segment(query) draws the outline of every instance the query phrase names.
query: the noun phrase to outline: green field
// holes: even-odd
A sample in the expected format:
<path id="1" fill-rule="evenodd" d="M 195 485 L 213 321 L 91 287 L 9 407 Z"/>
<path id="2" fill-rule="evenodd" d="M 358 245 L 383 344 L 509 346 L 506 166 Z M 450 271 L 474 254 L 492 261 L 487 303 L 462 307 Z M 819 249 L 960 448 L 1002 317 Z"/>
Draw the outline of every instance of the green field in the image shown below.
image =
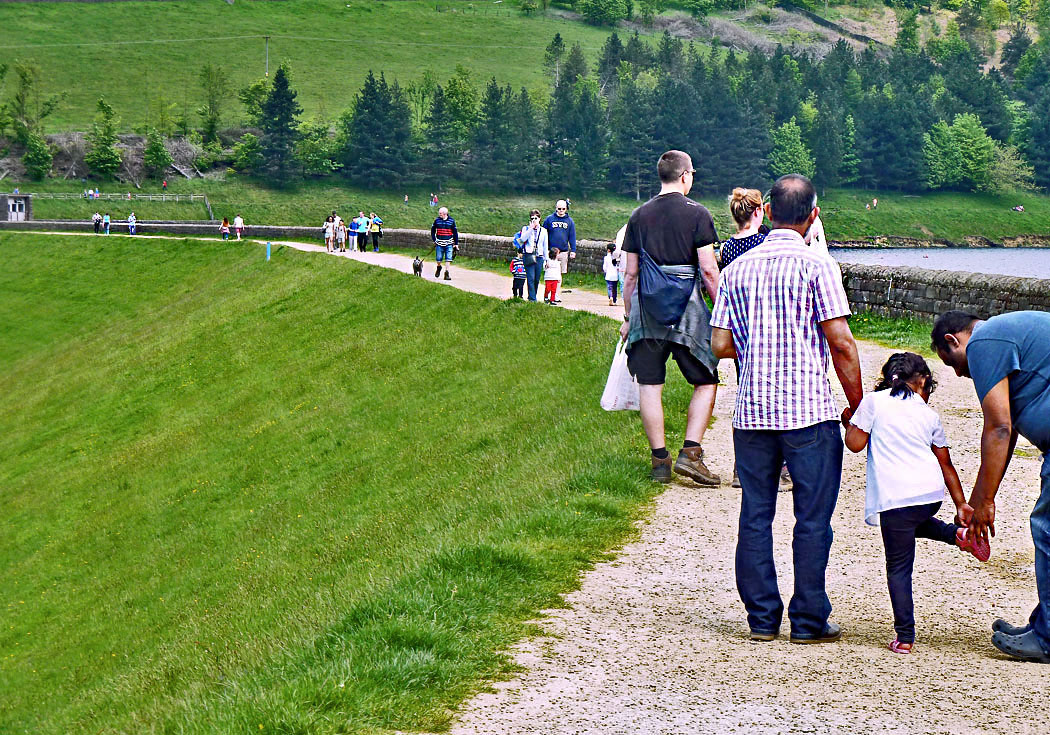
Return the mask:
<path id="1" fill-rule="evenodd" d="M 1005 197 L 956 193 L 928 193 L 921 196 L 847 189 L 831 190 L 819 201 L 828 238 L 839 241 L 887 234 L 921 238 L 938 237 L 958 242 L 967 236 L 980 235 L 993 239 L 1009 236 L 1050 233 L 1050 196 L 1027 194 Z M 241 213 L 249 224 L 319 225 L 333 208 L 342 213 L 362 210 L 379 212 L 388 227 L 429 229 L 436 212 L 427 203 L 430 190 L 382 191 L 349 187 L 330 182 L 307 182 L 290 190 L 268 189 L 241 177 L 229 176 L 225 182 L 168 178 L 171 192 L 208 194 L 216 218 Z M 439 203 L 449 206 L 462 232 L 510 236 L 527 222 L 528 210 L 535 206 L 545 212 L 552 211 L 556 194 L 500 194 L 473 192 L 460 188 L 443 191 Z M 638 204 L 633 198 L 603 193 L 585 200 L 568 193 L 573 199 L 572 215 L 580 238 L 611 239 Z M 101 202 L 38 199 L 34 203 L 35 218 L 88 218 Z M 206 218 L 202 205 L 157 205 L 153 211 L 148 202 L 133 202 L 139 219 L 163 219 L 180 214 L 182 219 Z M 723 238 L 733 232 L 724 197 L 699 195 L 698 199 L 710 209 Z M 22 191 L 82 191 L 78 182 L 50 181 L 23 185 Z M 126 202 L 113 203 L 112 215 L 126 217 Z M 880 204 L 876 211 L 866 210 L 864 205 L 877 195 Z M 150 182 L 142 191 L 160 193 L 159 182 Z M 103 191 L 123 191 L 118 184 L 100 185 Z M 1021 202 L 1027 211 L 1018 214 L 1010 208 Z M 405 192 L 410 195 L 408 206 L 402 202 Z"/>
<path id="2" fill-rule="evenodd" d="M 370 68 L 404 84 L 417 80 L 428 69 L 443 83 L 461 63 L 482 84 L 494 75 L 501 84 L 547 90 L 542 65 L 545 46 L 558 31 L 569 45 L 578 40 L 593 60 L 610 32 L 550 16 L 524 17 L 513 2 L 498 5 L 484 0 L 389 0 L 238 0 L 232 5 L 212 0 L 180 0 L 176 2 L 58 3 L 0 3 L 0 61 L 29 60 L 42 68 L 46 91 L 68 93 L 63 105 L 46 123 L 46 132 L 85 130 L 94 117 L 96 99 L 103 94 L 116 110 L 128 130 L 145 122 L 149 103 L 160 97 L 192 113 L 202 103 L 197 74 L 205 62 L 223 67 L 237 89 L 263 76 L 265 68 L 264 34 L 272 36 L 269 47 L 270 73 L 282 62 L 288 62 L 306 119 L 321 113 L 331 121 L 350 105 Z M 241 103 L 231 94 L 225 124 L 238 124 L 245 118 Z"/>
<path id="3" fill-rule="evenodd" d="M 501 651 L 527 631 L 527 622 L 575 585 L 579 571 L 631 533 L 631 523 L 650 496 L 642 430 L 635 414 L 604 414 L 597 405 L 614 339 L 612 322 L 598 316 L 483 298 L 354 262 L 279 249 L 267 264 L 258 246 L 203 242 L 0 234 L 0 322 L 0 388 L 9 398 L 0 410 L 0 508 L 6 529 L 0 538 L 3 619 L 0 642 L 0 732 L 67 733 L 154 732 L 378 732 L 443 729 L 451 708 L 485 679 L 509 670 Z M 672 384 L 668 393 L 670 415 L 685 416 L 687 386 Z"/>

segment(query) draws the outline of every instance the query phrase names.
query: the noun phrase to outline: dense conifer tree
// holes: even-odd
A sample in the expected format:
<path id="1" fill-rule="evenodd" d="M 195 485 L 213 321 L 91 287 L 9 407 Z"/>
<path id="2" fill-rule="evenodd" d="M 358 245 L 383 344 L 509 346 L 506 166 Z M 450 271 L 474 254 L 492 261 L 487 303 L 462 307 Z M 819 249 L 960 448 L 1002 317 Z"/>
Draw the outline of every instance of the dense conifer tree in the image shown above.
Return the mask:
<path id="1" fill-rule="evenodd" d="M 298 139 L 298 116 L 303 111 L 296 98 L 298 94 L 291 88 L 286 68 L 282 64 L 275 74 L 269 93 L 261 105 L 260 128 L 262 133 L 260 143 L 263 160 L 262 169 L 272 182 L 281 185 L 285 184 L 298 174 L 298 165 L 294 156 L 295 146 Z"/>

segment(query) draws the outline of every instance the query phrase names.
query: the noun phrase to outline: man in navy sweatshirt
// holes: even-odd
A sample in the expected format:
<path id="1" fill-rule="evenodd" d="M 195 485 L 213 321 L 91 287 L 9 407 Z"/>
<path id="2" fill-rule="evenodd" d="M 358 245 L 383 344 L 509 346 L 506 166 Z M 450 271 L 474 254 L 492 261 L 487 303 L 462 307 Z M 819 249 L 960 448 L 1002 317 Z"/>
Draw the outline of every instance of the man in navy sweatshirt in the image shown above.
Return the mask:
<path id="1" fill-rule="evenodd" d="M 435 246 L 435 250 L 437 266 L 435 276 L 436 278 L 441 276 L 443 261 L 445 265 L 445 280 L 451 280 L 450 267 L 455 247 L 458 246 L 458 231 L 454 219 L 449 216 L 449 210 L 445 207 L 441 207 L 431 229 L 431 236 Z"/>
<path id="2" fill-rule="evenodd" d="M 548 231 L 548 245 L 551 250 L 557 248 L 559 252 L 558 259 L 563 274 L 567 272 L 568 259 L 576 257 L 576 235 L 574 222 L 568 215 L 568 209 L 566 200 L 557 200 L 555 212 L 547 217 L 543 223 L 543 227 Z"/>

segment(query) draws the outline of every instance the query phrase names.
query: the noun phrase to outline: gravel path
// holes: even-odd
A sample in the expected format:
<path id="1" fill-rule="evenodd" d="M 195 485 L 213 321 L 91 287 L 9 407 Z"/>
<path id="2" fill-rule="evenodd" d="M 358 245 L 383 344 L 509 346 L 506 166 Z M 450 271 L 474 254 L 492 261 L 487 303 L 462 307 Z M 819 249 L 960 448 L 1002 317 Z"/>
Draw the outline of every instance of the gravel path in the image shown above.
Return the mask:
<path id="1" fill-rule="evenodd" d="M 734 589 L 733 559 L 739 492 L 726 484 L 714 490 L 674 484 L 659 495 L 633 541 L 614 558 L 582 576 L 580 589 L 566 597 L 566 608 L 548 611 L 540 622 L 547 635 L 524 641 L 512 653 L 524 672 L 465 702 L 452 727 L 454 735 L 543 733 L 547 734 L 766 733 L 1030 733 L 1044 735 L 1050 730 L 1050 667 L 1008 660 L 990 645 L 990 623 L 997 617 L 1023 623 L 1035 601 L 1033 550 L 1027 519 L 1038 491 L 1039 455 L 1022 439 L 1000 492 L 992 559 L 985 565 L 945 545 L 919 540 L 914 584 L 917 622 L 916 653 L 904 657 L 884 649 L 893 632 L 879 532 L 863 524 L 865 456 L 846 453 L 842 488 L 833 523 L 836 532 L 827 579 L 834 620 L 843 626 L 844 639 L 836 644 L 796 647 L 783 638 L 769 644 L 750 644 L 743 608 Z M 936 363 L 939 386 L 930 403 L 942 416 L 964 486 L 971 486 L 977 472 L 981 414 L 971 383 Z M 732 467 L 730 415 L 735 388 L 732 369 L 726 369 L 716 408 L 716 421 L 705 442 L 709 466 L 728 480 Z M 774 532 L 781 591 L 791 591 L 791 494 L 781 495 Z M 453 268 L 453 281 L 438 283 L 503 298 L 510 295 L 510 279 L 497 274 Z M 610 308 L 602 295 L 578 290 L 565 296 L 563 306 L 619 317 L 620 307 Z M 862 373 L 868 386 L 891 350 L 861 342 Z M 411 259 L 401 255 L 364 253 L 348 257 L 411 273 Z M 685 416 L 668 416 L 669 446 L 681 435 Z M 291 242 L 281 244 L 315 252 L 324 248 Z M 424 276 L 433 281 L 433 263 L 428 261 Z M 950 499 L 940 517 L 950 519 Z"/>

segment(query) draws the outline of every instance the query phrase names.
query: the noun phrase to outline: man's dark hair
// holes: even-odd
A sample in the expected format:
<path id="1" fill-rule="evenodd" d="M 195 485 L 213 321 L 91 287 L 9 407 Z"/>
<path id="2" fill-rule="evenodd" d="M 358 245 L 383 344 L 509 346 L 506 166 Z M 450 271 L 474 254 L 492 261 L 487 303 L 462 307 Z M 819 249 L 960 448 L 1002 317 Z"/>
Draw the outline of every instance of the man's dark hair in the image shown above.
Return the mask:
<path id="1" fill-rule="evenodd" d="M 682 176 L 684 173 L 692 168 L 692 162 L 690 156 L 685 152 L 678 150 L 669 150 L 660 157 L 657 168 L 659 178 L 662 183 L 672 183 Z"/>
<path id="2" fill-rule="evenodd" d="M 961 310 L 949 310 L 937 318 L 931 332 L 931 347 L 935 350 L 941 349 L 947 350 L 949 346 L 946 340 L 946 335 L 970 332 L 973 324 L 980 319 L 977 315 Z"/>
<path id="3" fill-rule="evenodd" d="M 772 214 L 771 218 L 774 224 L 781 225 L 797 225 L 805 223 L 817 203 L 817 196 L 814 186 L 808 178 L 799 174 L 789 174 L 779 178 L 774 184 L 769 193 Z"/>

